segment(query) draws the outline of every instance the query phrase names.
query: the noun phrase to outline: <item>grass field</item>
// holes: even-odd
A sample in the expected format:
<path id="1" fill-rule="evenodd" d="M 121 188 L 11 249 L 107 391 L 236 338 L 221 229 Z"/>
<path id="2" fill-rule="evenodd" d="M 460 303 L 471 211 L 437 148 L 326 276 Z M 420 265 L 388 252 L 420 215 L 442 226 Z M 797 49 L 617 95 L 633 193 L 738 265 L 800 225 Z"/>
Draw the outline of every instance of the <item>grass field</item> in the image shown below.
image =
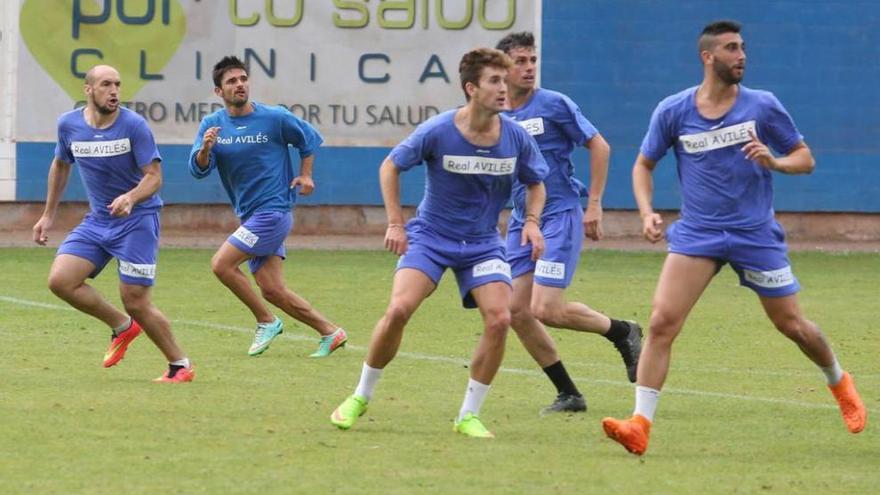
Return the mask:
<path id="1" fill-rule="evenodd" d="M 167 365 L 144 336 L 135 342 L 121 365 L 105 371 L 99 364 L 109 336 L 99 323 L 68 308 L 44 287 L 53 252 L 49 249 L 7 249 L 0 251 L 0 342 L 6 351 L 0 370 L 0 493 L 188 494 L 281 493 L 822 493 L 876 493 L 880 484 L 880 382 L 877 307 L 880 254 L 793 254 L 795 271 L 805 288 L 800 297 L 808 316 L 819 323 L 832 341 L 845 369 L 852 370 L 871 415 L 868 428 L 859 435 L 848 434 L 819 371 L 768 324 L 752 292 L 739 287 L 731 269 L 722 271 L 695 310 L 679 340 L 647 455 L 637 459 L 602 435 L 600 418 L 630 414 L 634 392 L 611 345 L 598 336 L 554 330 L 564 362 L 590 401 L 587 414 L 539 417 L 537 412 L 554 398 L 553 388 L 511 333 L 503 371 L 498 374 L 481 416 L 498 437 L 490 441 L 471 440 L 450 432 L 467 380 L 467 363 L 481 328 L 477 312 L 461 310 L 453 278 L 449 276 L 410 322 L 399 357 L 387 368 L 369 411 L 353 429 L 344 433 L 329 425 L 329 413 L 355 387 L 371 329 L 387 302 L 394 257 L 380 252 L 293 252 L 285 271 L 290 285 L 350 332 L 350 346 L 325 360 L 307 359 L 316 346 L 316 334 L 285 317 L 286 331 L 261 358 L 247 357 L 252 322 L 245 308 L 209 273 L 209 250 L 162 250 L 155 301 L 173 321 L 176 335 L 195 363 L 198 379 L 187 386 L 150 383 Z M 589 251 L 569 294 L 613 316 L 645 321 L 663 254 Z M 115 269 L 108 269 L 94 284 L 117 301 Z"/>

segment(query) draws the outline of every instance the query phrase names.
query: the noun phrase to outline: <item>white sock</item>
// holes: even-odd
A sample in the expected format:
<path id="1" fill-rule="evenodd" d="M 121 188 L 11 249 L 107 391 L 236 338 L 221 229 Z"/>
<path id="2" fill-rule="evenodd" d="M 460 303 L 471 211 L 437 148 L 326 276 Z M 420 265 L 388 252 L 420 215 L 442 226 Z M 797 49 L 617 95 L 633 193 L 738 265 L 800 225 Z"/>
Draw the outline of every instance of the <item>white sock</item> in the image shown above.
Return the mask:
<path id="1" fill-rule="evenodd" d="M 832 386 L 838 384 L 843 377 L 843 371 L 835 355 L 832 365 L 825 367 L 819 367 L 825 376 L 828 384 Z"/>
<path id="2" fill-rule="evenodd" d="M 126 330 L 131 326 L 132 320 L 129 316 L 128 320 L 123 324 L 118 327 L 114 328 L 112 328 L 112 332 L 114 336 L 118 336 L 118 334 Z"/>
<path id="3" fill-rule="evenodd" d="M 375 387 L 384 369 L 374 368 L 370 367 L 365 361 L 363 364 L 360 380 L 354 394 L 365 397 L 367 401 L 371 400 Z"/>
<path id="4" fill-rule="evenodd" d="M 467 387 L 464 398 L 457 420 L 460 421 L 467 413 L 471 413 L 476 416 L 479 416 L 479 412 L 491 385 L 481 383 L 469 378 Z"/>
<path id="5" fill-rule="evenodd" d="M 655 412 L 659 398 L 660 391 L 652 388 L 640 386 L 636 386 L 635 401 L 635 407 L 633 415 L 637 414 L 642 416 L 653 422 Z"/>
<path id="6" fill-rule="evenodd" d="M 191 364 L 188 358 L 184 358 L 179 360 L 173 361 L 168 364 L 176 366 L 181 366 L 185 368 L 190 368 Z"/>

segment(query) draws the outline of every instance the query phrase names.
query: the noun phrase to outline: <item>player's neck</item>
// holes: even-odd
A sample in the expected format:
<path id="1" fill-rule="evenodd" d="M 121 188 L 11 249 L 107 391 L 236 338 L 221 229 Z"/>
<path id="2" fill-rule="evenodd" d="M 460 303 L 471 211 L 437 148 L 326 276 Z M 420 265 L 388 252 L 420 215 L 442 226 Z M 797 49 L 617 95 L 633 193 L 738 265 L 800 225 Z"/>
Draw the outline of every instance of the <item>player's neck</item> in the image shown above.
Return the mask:
<path id="1" fill-rule="evenodd" d="M 252 103 L 248 101 L 244 105 L 238 106 L 226 104 L 226 108 L 227 114 L 232 117 L 240 117 L 248 115 L 254 111 Z"/>
<path id="2" fill-rule="evenodd" d="M 711 120 L 719 118 L 723 116 L 732 108 L 736 101 L 739 90 L 739 84 L 729 84 L 714 78 L 705 78 L 703 82 L 697 90 L 695 97 L 695 103 L 698 111 L 703 117 Z"/>
<path id="3" fill-rule="evenodd" d="M 121 110 L 118 108 L 113 112 L 108 114 L 100 112 L 92 105 L 87 105 L 83 111 L 83 117 L 87 125 L 96 129 L 104 129 L 109 127 L 113 124 L 120 114 Z"/>
<path id="4" fill-rule="evenodd" d="M 705 77 L 697 91 L 697 98 L 713 104 L 722 105 L 730 102 L 736 99 L 739 89 L 739 84 L 730 84 L 723 81 L 716 77 Z"/>
<path id="5" fill-rule="evenodd" d="M 524 88 L 515 88 L 511 86 L 509 89 L 509 100 L 511 109 L 514 110 L 524 105 L 532 96 L 536 92 L 536 87 Z"/>
<path id="6" fill-rule="evenodd" d="M 491 111 L 481 108 L 472 101 L 457 111 L 454 118 L 455 125 L 466 139 L 473 144 L 481 146 L 491 146 L 497 143 L 500 133 L 500 119 L 497 112 Z"/>

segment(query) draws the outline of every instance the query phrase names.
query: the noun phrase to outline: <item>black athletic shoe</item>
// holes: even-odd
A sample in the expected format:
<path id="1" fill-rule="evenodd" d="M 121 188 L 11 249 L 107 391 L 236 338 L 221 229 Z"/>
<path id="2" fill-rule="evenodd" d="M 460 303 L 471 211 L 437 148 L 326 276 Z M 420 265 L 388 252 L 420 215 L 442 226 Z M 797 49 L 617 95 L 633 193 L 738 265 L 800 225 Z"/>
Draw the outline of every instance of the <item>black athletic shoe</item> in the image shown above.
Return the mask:
<path id="1" fill-rule="evenodd" d="M 636 383 L 638 362 L 641 350 L 642 329 L 636 322 L 630 321 L 623 321 L 629 328 L 629 332 L 626 338 L 620 341 L 614 343 L 615 348 L 619 351 L 625 364 L 628 378 L 631 383 Z"/>
<path id="2" fill-rule="evenodd" d="M 582 395 L 574 395 L 563 392 L 558 394 L 554 402 L 550 405 L 541 410 L 540 415 L 543 416 L 549 414 L 560 412 L 585 412 L 587 409 L 587 405 L 585 399 Z"/>

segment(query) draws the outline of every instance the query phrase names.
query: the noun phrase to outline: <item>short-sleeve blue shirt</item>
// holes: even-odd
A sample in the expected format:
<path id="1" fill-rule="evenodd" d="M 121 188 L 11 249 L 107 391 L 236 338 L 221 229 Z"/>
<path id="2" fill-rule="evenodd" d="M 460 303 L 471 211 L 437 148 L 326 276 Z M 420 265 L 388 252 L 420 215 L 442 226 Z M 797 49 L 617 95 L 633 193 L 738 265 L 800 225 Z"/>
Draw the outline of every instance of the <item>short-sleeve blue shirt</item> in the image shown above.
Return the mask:
<path id="1" fill-rule="evenodd" d="M 66 163 L 77 165 L 88 197 L 91 213 L 98 218 L 111 219 L 108 207 L 115 198 L 135 188 L 144 176 L 141 168 L 161 159 L 153 135 L 144 119 L 134 111 L 121 107 L 116 121 L 106 129 L 93 128 L 86 123 L 83 108 L 72 110 L 61 115 L 58 120 L 57 131 L 58 138 L 54 156 Z M 157 193 L 133 206 L 131 216 L 158 211 L 162 206 L 162 201 Z"/>
<path id="2" fill-rule="evenodd" d="M 547 199 L 544 210 L 544 215 L 580 207 L 579 198 L 586 195 L 587 191 L 583 183 L 574 177 L 575 168 L 571 156 L 575 148 L 582 146 L 599 132 L 586 118 L 576 104 L 567 96 L 551 90 L 536 88 L 533 94 L 523 106 L 504 113 L 520 124 L 536 141 L 549 169 L 548 175 L 544 181 L 547 195 Z M 525 197 L 525 187 L 516 180 L 513 189 L 514 216 L 519 220 L 523 220 Z"/>
<path id="3" fill-rule="evenodd" d="M 725 115 L 717 119 L 706 119 L 698 112 L 695 99 L 697 87 L 693 87 L 662 100 L 652 115 L 648 131 L 639 149 L 645 157 L 655 162 L 660 160 L 672 146 L 677 159 L 682 198 L 681 216 L 683 221 L 693 225 L 714 228 L 754 229 L 774 217 L 772 175 L 770 171 L 745 157 L 742 147 L 750 141 L 749 130 L 754 131 L 759 140 L 767 144 L 777 153 L 786 155 L 804 140 L 789 114 L 775 96 L 768 91 L 754 90 L 740 85 L 736 101 Z"/>
<path id="4" fill-rule="evenodd" d="M 240 219 L 245 220 L 258 211 L 289 211 L 296 202 L 296 192 L 288 187 L 295 176 L 287 145 L 298 149 L 301 159 L 310 156 L 324 141 L 316 129 L 281 106 L 270 106 L 253 102 L 253 112 L 241 117 L 231 117 L 224 108 L 206 117 L 201 122 L 190 156 L 189 168 L 192 175 L 197 178 L 205 178 L 216 168 L 236 214 Z M 218 138 L 209 155 L 209 166 L 203 170 L 196 164 L 196 156 L 201 147 L 204 133 L 211 127 L 220 127 Z"/>
<path id="5" fill-rule="evenodd" d="M 425 195 L 418 208 L 418 216 L 430 224 L 433 229 L 446 236 L 463 240 L 482 240 L 498 235 L 497 223 L 501 209 L 506 205 L 510 197 L 513 178 L 524 184 L 534 184 L 542 181 L 547 175 L 547 166 L 533 139 L 516 123 L 502 116 L 499 141 L 491 147 L 478 146 L 468 142 L 455 125 L 454 118 L 456 110 L 451 110 L 433 117 L 419 126 L 412 134 L 392 150 L 388 158 L 403 172 L 423 163 L 427 165 Z"/>

